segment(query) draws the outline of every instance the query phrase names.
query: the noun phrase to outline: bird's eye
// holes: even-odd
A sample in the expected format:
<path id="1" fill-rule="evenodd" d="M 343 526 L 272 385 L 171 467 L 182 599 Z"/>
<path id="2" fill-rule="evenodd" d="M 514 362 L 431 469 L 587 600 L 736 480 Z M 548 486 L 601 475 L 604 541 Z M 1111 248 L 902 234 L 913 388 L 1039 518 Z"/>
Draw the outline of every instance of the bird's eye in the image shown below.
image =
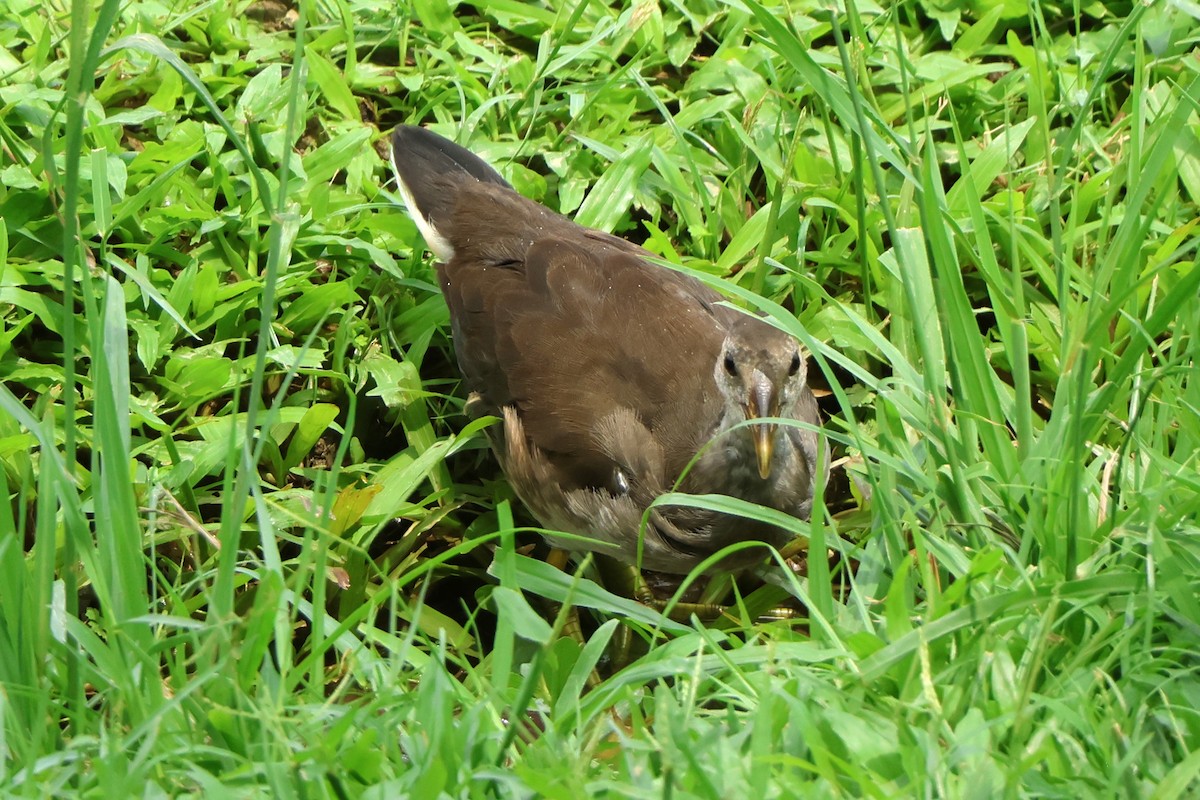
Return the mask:
<path id="1" fill-rule="evenodd" d="M 801 366 L 801 360 L 799 354 L 795 353 L 789 366 L 788 375 L 793 376 L 797 375 Z"/>
<path id="2" fill-rule="evenodd" d="M 727 374 L 733 377 L 737 377 L 738 373 L 736 362 L 731 355 L 725 355 L 723 365 Z"/>

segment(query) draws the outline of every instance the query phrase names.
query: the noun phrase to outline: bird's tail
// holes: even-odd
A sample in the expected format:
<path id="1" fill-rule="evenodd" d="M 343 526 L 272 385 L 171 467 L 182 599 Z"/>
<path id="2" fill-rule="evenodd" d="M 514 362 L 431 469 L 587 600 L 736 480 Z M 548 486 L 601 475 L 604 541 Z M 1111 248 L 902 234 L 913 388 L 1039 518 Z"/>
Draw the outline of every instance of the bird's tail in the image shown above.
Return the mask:
<path id="1" fill-rule="evenodd" d="M 466 149 L 432 132 L 419 127 L 403 125 L 396 128 L 391 135 L 391 159 L 401 196 L 429 247 L 440 260 L 447 261 L 453 256 L 453 246 L 440 229 L 450 221 L 455 208 L 459 189 L 467 182 L 479 181 L 512 188 L 495 170 L 480 158 Z"/>

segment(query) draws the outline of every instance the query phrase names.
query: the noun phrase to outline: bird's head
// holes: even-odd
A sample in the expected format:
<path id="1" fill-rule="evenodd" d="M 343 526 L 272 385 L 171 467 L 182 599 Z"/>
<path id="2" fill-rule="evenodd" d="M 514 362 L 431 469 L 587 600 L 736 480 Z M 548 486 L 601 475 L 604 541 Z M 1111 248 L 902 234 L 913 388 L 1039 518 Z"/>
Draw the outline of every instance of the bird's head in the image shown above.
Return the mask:
<path id="1" fill-rule="evenodd" d="M 715 380 L 725 405 L 725 419 L 732 422 L 782 416 L 789 412 L 806 383 L 806 366 L 797 341 L 790 336 L 754 317 L 747 316 L 732 325 L 723 343 L 714 370 Z M 777 426 L 771 422 L 749 426 L 747 433 L 752 437 L 760 478 L 769 478 L 775 445 Z"/>

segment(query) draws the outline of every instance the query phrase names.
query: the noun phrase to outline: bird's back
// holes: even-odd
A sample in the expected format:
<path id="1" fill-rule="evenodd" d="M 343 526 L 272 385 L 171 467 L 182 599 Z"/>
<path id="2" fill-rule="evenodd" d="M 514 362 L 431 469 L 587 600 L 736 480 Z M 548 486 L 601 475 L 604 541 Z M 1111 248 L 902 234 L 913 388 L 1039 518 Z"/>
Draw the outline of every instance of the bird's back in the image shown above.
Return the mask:
<path id="1" fill-rule="evenodd" d="M 715 304 L 719 298 L 701 284 L 646 261 L 644 252 L 624 241 L 576 225 L 505 188 L 477 182 L 461 189 L 453 220 L 445 233 L 455 252 L 439 270 L 442 288 L 450 307 L 457 356 L 470 389 L 480 394 L 487 414 L 512 404 L 518 411 L 532 443 L 562 467 L 571 485 L 608 486 L 614 465 L 602 456 L 596 426 L 616 409 L 628 409 L 664 447 L 665 481 L 674 480 L 716 422 L 717 406 L 711 374 L 724 334 L 722 319 L 729 310 Z"/>

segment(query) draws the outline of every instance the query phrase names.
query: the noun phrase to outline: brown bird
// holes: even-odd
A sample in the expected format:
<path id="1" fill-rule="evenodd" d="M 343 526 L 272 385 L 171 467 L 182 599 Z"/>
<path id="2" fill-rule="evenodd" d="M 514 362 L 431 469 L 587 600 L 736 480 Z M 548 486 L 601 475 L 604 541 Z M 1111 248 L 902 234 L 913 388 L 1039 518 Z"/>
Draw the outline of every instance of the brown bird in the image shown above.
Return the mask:
<path id="1" fill-rule="evenodd" d="M 719 549 L 746 539 L 782 546 L 792 535 L 779 527 L 720 512 L 679 505 L 649 506 L 662 493 L 725 494 L 807 519 L 816 482 L 827 480 L 828 452 L 815 430 L 766 422 L 731 430 L 737 424 L 766 417 L 789 418 L 816 426 L 820 420 L 798 341 L 761 320 L 720 303 L 721 296 L 695 279 L 646 260 L 650 253 L 615 236 L 583 227 L 516 193 L 489 165 L 464 148 L 420 127 L 401 126 L 391 135 L 392 157 L 401 195 L 432 252 L 441 260 L 437 273 L 449 309 L 456 356 L 470 394 L 467 413 L 496 415 L 503 423 L 489 429 L 490 444 L 513 488 L 546 528 L 587 538 L 548 537 L 552 545 L 571 550 L 595 550 L 660 572 L 685 573 Z M 763 559 L 764 550 L 752 547 L 724 560 L 720 566 L 733 569 Z"/>

